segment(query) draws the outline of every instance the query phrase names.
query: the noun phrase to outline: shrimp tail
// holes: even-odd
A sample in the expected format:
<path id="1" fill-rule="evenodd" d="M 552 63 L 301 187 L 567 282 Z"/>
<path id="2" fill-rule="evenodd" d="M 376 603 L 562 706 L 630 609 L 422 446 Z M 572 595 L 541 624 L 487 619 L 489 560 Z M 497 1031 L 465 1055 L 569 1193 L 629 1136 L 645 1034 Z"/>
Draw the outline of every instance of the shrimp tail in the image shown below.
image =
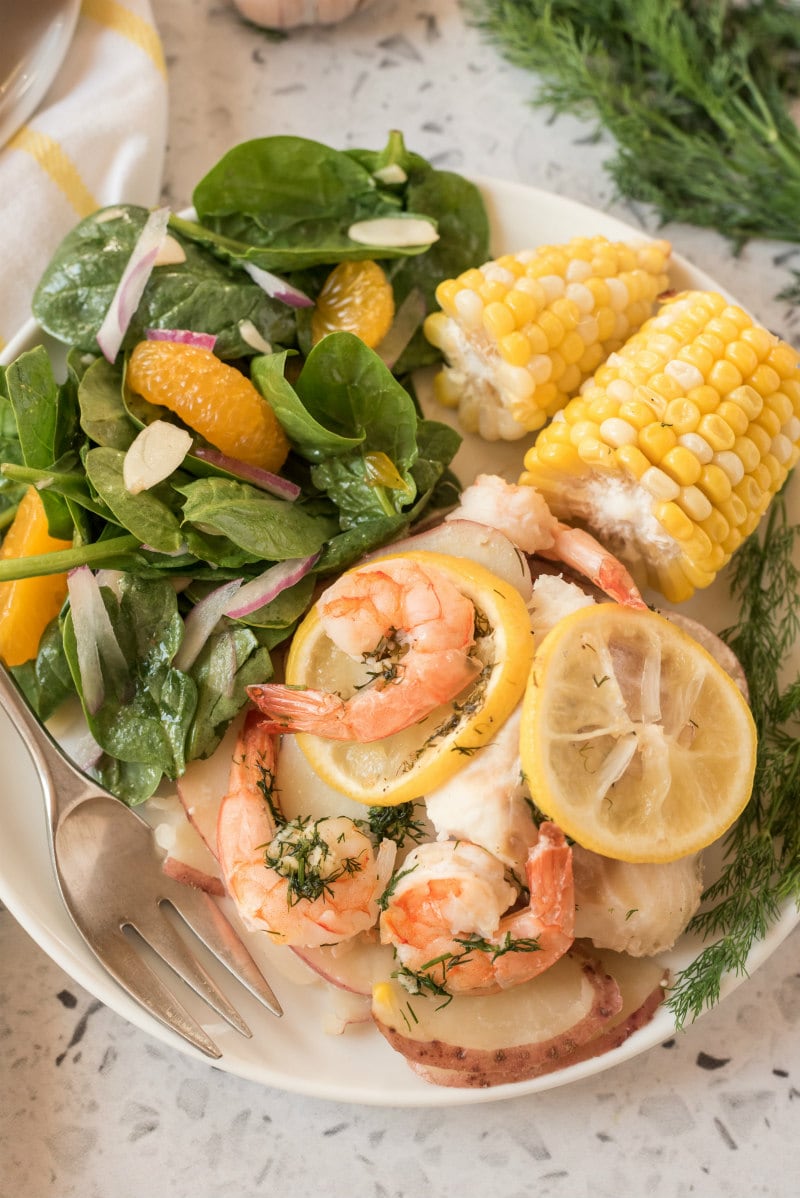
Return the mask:
<path id="1" fill-rule="evenodd" d="M 561 561 L 579 572 L 621 605 L 646 610 L 647 606 L 631 575 L 623 563 L 602 546 L 593 536 L 584 530 L 559 524 L 552 549 L 537 551 L 548 560 Z"/>
<path id="2" fill-rule="evenodd" d="M 290 732 L 308 732 L 334 739 L 351 739 L 351 733 L 346 722 L 347 711 L 345 702 L 336 694 L 310 689 L 296 689 L 279 684 L 262 684 L 248 686 L 247 693 L 258 709 L 262 723 L 262 730 L 274 734 Z"/>
<path id="3" fill-rule="evenodd" d="M 574 937 L 575 906 L 572 855 L 572 850 L 560 828 L 553 823 L 545 822 L 540 826 L 538 842 L 530 849 L 526 865 L 527 882 L 530 893 L 530 911 L 544 925 L 559 928 L 562 934 L 570 940 Z"/>

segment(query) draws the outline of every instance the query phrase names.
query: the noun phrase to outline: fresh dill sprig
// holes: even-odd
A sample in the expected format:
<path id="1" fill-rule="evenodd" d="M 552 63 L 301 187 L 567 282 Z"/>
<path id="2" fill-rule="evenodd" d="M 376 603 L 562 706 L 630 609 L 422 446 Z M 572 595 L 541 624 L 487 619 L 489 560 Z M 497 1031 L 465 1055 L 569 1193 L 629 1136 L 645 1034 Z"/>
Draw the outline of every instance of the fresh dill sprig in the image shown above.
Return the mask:
<path id="1" fill-rule="evenodd" d="M 407 839 L 417 844 L 424 839 L 426 832 L 424 820 L 415 818 L 415 814 L 421 805 L 412 800 L 392 807 L 381 807 L 375 806 L 368 809 L 367 825 L 371 833 L 377 840 L 388 839 L 395 841 L 401 847 Z"/>
<path id="2" fill-rule="evenodd" d="M 720 875 L 704 894 L 705 906 L 689 926 L 709 941 L 690 965 L 678 974 L 668 1000 L 679 1027 L 719 1000 L 723 976 L 746 974 L 749 953 L 777 920 L 787 899 L 800 904 L 800 676 L 786 681 L 784 677 L 786 659 L 800 632 L 800 572 L 793 557 L 799 528 L 789 522 L 785 488 L 773 501 L 762 534 L 754 534 L 739 550 L 732 562 L 731 590 L 740 605 L 737 624 L 722 634 L 741 662 L 747 678 L 752 709 L 758 733 L 758 752 L 753 794 L 747 808 L 726 838 L 726 860 Z"/>
<path id="3" fill-rule="evenodd" d="M 800 135 L 786 104 L 800 89 L 800 25 L 796 10 L 775 0 L 733 4 L 728 0 L 584 0 L 467 0 L 467 9 L 476 23 L 513 64 L 537 73 L 539 81 L 533 104 L 597 119 L 616 142 L 616 155 L 606 164 L 622 195 L 654 205 L 664 221 L 678 220 L 716 229 L 739 245 L 753 236 L 800 241 Z"/>

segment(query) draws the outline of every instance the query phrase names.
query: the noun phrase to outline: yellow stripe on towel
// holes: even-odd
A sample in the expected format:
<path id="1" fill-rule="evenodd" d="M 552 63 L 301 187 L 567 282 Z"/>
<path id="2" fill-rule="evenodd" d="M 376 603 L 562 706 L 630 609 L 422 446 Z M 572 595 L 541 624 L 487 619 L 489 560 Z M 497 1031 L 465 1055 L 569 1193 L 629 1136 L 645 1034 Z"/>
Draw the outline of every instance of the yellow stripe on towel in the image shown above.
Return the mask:
<path id="1" fill-rule="evenodd" d="M 138 15 L 132 12 L 117 0 L 83 0 L 81 11 L 82 15 L 90 18 L 127 38 L 142 49 L 150 58 L 159 72 L 166 78 L 166 66 L 159 36 L 154 26 Z"/>
<path id="2" fill-rule="evenodd" d="M 7 148 L 28 152 L 64 194 L 79 216 L 84 217 L 97 210 L 99 205 L 85 184 L 76 165 L 57 141 L 47 135 L 24 124 L 8 143 Z"/>

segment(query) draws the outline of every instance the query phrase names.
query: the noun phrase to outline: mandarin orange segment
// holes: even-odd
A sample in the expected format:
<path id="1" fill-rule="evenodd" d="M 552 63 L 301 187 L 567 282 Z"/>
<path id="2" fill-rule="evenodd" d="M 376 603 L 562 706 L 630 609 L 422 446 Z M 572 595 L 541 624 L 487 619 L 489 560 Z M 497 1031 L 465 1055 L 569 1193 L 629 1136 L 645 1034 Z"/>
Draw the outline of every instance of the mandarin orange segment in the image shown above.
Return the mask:
<path id="1" fill-rule="evenodd" d="M 311 322 L 312 338 L 314 345 L 327 334 L 336 331 L 350 332 L 361 338 L 370 348 L 375 348 L 387 334 L 394 318 L 394 301 L 392 288 L 385 273 L 378 264 L 370 260 L 339 263 L 327 278 L 317 299 Z"/>
<path id="2" fill-rule="evenodd" d="M 129 359 L 126 378 L 131 389 L 153 404 L 167 408 L 222 453 L 254 466 L 275 472 L 281 468 L 289 452 L 289 443 L 273 410 L 245 375 L 220 360 L 209 349 L 175 342 L 154 340 L 137 343 Z"/>
<path id="3" fill-rule="evenodd" d="M 36 657 L 43 632 L 52 619 L 58 614 L 67 592 L 66 574 L 62 573 L 0 583 L 0 656 L 7 666 L 18 666 Z M 71 548 L 71 542 L 50 537 L 46 514 L 39 493 L 32 486 L 25 494 L 0 548 L 0 560 L 16 559 Z"/>

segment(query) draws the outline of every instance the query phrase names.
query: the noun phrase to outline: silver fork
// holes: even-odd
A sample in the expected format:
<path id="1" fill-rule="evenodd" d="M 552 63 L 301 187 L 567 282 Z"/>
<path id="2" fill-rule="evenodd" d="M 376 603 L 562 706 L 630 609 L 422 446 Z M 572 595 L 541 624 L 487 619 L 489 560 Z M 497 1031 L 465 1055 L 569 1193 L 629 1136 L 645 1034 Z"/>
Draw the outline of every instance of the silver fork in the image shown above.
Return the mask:
<path id="1" fill-rule="evenodd" d="M 171 907 L 214 955 L 273 1015 L 280 1016 L 283 1010 L 241 940 L 212 897 L 164 875 L 151 827 L 140 816 L 77 769 L 39 722 L 6 670 L 0 665 L 0 699 L 34 763 L 42 785 L 46 804 L 53 862 L 62 899 L 78 931 L 103 966 L 129 994 L 159 1020 L 209 1057 L 221 1058 L 221 1050 L 147 963 L 127 929 L 133 929 L 166 964 L 237 1031 L 250 1038 L 250 1029 L 172 925 L 164 909 Z"/>

